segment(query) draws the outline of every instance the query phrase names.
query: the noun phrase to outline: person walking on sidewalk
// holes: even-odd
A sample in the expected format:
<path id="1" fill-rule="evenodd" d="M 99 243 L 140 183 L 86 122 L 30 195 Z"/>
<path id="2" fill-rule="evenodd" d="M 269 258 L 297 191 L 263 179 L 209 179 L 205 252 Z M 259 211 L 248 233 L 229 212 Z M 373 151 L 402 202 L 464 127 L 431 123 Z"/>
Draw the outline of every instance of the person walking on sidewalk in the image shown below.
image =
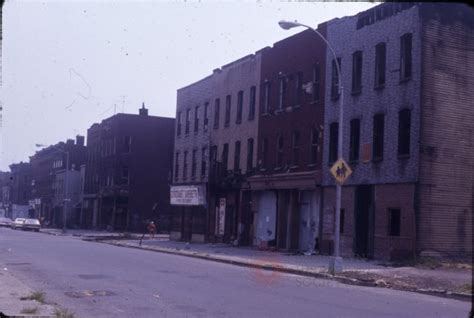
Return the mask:
<path id="1" fill-rule="evenodd" d="M 154 239 L 154 235 L 156 234 L 156 226 L 153 221 L 150 221 L 147 227 L 148 230 L 150 235 L 150 239 Z"/>

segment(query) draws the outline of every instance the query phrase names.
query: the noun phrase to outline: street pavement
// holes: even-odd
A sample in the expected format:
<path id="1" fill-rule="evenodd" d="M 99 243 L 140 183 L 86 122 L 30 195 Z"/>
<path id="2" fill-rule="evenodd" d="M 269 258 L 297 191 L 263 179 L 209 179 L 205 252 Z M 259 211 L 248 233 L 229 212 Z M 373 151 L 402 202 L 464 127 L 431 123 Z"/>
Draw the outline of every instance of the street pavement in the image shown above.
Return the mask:
<path id="1" fill-rule="evenodd" d="M 470 309 L 470 302 L 387 289 L 345 285 L 332 281 L 242 267 L 191 258 L 136 249 L 130 249 L 91 242 L 86 242 L 74 237 L 45 235 L 40 233 L 15 231 L 2 228 L 0 232 L 0 265 L 34 290 L 46 292 L 46 300 L 75 311 L 76 317 L 414 317 L 467 317 Z"/>

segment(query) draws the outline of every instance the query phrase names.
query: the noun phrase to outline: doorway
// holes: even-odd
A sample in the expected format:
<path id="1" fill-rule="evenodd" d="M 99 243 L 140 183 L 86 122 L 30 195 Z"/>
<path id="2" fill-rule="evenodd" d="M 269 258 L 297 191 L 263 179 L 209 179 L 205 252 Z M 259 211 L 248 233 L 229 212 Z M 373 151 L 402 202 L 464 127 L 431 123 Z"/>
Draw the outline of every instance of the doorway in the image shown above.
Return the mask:
<path id="1" fill-rule="evenodd" d="M 373 186 L 368 185 L 357 186 L 355 193 L 355 214 L 354 212 L 355 222 L 354 255 L 367 258 L 373 258 L 374 223 L 374 204 L 373 199 L 374 195 Z"/>

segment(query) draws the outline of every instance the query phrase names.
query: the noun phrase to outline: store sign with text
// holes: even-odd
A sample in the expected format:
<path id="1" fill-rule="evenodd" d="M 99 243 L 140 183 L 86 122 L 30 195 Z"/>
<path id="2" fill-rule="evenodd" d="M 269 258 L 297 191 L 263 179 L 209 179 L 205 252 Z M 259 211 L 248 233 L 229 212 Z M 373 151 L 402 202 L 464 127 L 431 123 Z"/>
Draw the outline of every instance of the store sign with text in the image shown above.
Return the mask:
<path id="1" fill-rule="evenodd" d="M 192 206 L 201 205 L 205 205 L 206 200 L 205 199 L 205 187 L 200 185 L 191 185 L 187 186 L 171 186 L 170 191 L 170 205 L 187 205 Z"/>

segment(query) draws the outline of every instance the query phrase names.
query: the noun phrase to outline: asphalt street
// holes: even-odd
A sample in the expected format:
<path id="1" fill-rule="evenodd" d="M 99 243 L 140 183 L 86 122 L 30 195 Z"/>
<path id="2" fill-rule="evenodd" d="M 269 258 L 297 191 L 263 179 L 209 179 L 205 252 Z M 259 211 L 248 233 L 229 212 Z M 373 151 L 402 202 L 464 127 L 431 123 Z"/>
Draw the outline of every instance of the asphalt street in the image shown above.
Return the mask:
<path id="1" fill-rule="evenodd" d="M 320 317 L 467 317 L 471 303 L 456 300 L 381 288 L 351 286 L 325 280 L 271 272 L 179 256 L 84 241 L 78 238 L 46 235 L 40 233 L 16 231 L 0 227 L 0 266 L 34 289 L 44 291 L 47 299 L 73 311 L 79 317 Z"/>

